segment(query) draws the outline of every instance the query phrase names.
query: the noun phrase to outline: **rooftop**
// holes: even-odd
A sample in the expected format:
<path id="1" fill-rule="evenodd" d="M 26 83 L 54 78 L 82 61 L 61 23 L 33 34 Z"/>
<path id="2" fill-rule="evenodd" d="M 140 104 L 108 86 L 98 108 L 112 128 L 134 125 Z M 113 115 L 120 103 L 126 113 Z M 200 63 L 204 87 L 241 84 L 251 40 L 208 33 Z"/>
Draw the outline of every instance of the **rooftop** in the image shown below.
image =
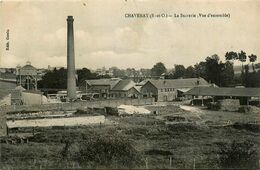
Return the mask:
<path id="1" fill-rule="evenodd" d="M 135 82 L 131 80 L 127 79 L 128 80 L 122 80 L 113 87 L 112 90 L 119 91 L 126 91 L 130 89 L 135 86 Z"/>
<path id="2" fill-rule="evenodd" d="M 161 88 L 190 88 L 198 86 L 210 86 L 210 85 L 205 79 L 201 78 L 189 78 L 187 79 L 159 79 L 157 80 L 151 79 L 147 81 L 151 82 L 156 88 L 160 89 Z"/>
<path id="3" fill-rule="evenodd" d="M 229 96 L 246 97 L 260 97 L 260 88 L 231 88 L 223 87 L 219 88 L 215 87 L 194 87 L 194 88 L 190 90 L 183 94 L 188 95 L 205 96 Z"/>
<path id="4" fill-rule="evenodd" d="M 106 85 L 111 87 L 111 89 L 122 79 L 94 79 L 92 80 L 86 80 L 86 83 L 92 86 L 95 85 Z"/>

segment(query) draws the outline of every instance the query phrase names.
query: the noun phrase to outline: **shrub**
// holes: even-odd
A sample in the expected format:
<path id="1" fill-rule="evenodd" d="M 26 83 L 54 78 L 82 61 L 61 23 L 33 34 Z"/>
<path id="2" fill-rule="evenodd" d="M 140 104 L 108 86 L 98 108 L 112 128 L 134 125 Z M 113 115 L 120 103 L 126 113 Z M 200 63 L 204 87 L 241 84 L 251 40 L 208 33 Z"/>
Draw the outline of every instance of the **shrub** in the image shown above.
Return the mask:
<path id="1" fill-rule="evenodd" d="M 260 125 L 258 124 L 244 123 L 239 123 L 237 122 L 233 124 L 232 127 L 236 129 L 243 129 L 254 132 L 260 132 Z"/>
<path id="2" fill-rule="evenodd" d="M 97 168 L 102 166 L 116 168 L 114 167 L 131 168 L 140 164 L 142 159 L 131 143 L 127 140 L 121 138 L 117 136 L 94 136 L 78 143 L 73 143 L 67 142 L 62 151 L 61 150 L 61 155 L 66 159 L 71 159 L 79 163 L 81 167 L 87 167 L 92 166 L 89 168 Z"/>
<path id="3" fill-rule="evenodd" d="M 163 150 L 153 149 L 151 150 L 149 150 L 145 152 L 145 154 L 150 155 L 162 155 L 166 156 L 173 155 L 173 153 L 167 150 Z"/>
<path id="4" fill-rule="evenodd" d="M 255 143 L 249 140 L 242 142 L 233 141 L 230 145 L 224 143 L 220 146 L 219 161 L 220 167 L 223 168 L 230 168 L 249 169 L 257 169 L 258 167 L 259 154 L 257 152 L 257 147 Z"/>

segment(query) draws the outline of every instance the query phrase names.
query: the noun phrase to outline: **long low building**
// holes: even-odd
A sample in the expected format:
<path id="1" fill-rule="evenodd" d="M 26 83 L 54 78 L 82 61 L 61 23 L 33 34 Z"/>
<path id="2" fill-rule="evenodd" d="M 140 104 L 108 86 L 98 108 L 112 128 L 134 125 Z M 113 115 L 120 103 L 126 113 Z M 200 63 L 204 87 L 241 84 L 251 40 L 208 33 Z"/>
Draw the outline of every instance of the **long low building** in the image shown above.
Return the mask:
<path id="1" fill-rule="evenodd" d="M 189 96 L 203 96 L 201 97 L 210 96 L 214 98 L 235 98 L 240 99 L 244 98 L 245 99 L 247 104 L 248 104 L 249 100 L 253 97 L 260 99 L 260 88 L 236 88 L 222 87 L 218 88 L 214 87 L 195 87 L 190 90 L 184 93 L 184 95 Z"/>
<path id="2" fill-rule="evenodd" d="M 155 79 L 146 80 L 142 83 L 140 83 L 142 87 L 141 88 L 141 92 L 143 95 L 143 97 L 154 97 L 156 102 L 157 101 L 172 101 L 178 98 L 178 97 L 182 97 L 183 93 L 195 87 L 197 87 L 204 86 L 202 87 L 212 86 L 205 79 L 201 78 L 190 78 L 186 79 L 165 79 L 153 80 Z"/>
<path id="3" fill-rule="evenodd" d="M 183 93 L 189 90 L 194 87 L 201 86 L 212 86 L 212 84 L 208 83 L 205 79 L 201 78 L 190 78 L 186 79 L 147 79 L 141 82 L 137 83 L 133 81 L 128 79 L 124 80 L 118 79 L 103 79 L 87 80 L 80 84 L 79 89 L 84 92 L 90 92 L 88 93 L 94 92 L 100 94 L 100 98 L 120 98 L 125 97 L 142 98 L 147 98 L 151 97 L 155 98 L 155 101 L 172 101 L 183 97 Z"/>

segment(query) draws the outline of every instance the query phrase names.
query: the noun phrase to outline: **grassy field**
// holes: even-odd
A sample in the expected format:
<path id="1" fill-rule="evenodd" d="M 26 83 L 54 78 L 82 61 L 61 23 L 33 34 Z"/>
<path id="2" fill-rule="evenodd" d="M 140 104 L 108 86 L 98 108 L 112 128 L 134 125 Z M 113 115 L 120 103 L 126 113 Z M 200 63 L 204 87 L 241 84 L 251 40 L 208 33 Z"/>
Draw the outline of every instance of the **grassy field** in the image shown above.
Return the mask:
<path id="1" fill-rule="evenodd" d="M 12 167 L 38 169 L 63 168 L 67 169 L 80 168 L 98 169 L 105 168 L 116 168 L 120 169 L 124 168 L 179 169 L 194 169 L 209 168 L 213 169 L 236 168 L 246 168 L 255 169 L 259 168 L 260 138 L 260 132 L 259 125 L 251 124 L 246 124 L 259 119 L 259 113 L 242 113 L 210 111 L 202 109 L 198 109 L 194 111 L 185 111 L 176 106 L 148 106 L 147 109 L 157 113 L 149 116 L 136 116 L 126 117 L 108 116 L 107 118 L 112 121 L 118 122 L 118 124 L 80 127 L 67 127 L 38 128 L 34 136 L 28 138 L 29 143 L 6 144 L 2 139 L 1 148 L 1 165 L 4 169 Z M 165 121 L 170 120 L 170 116 L 174 117 L 178 116 L 185 117 L 186 122 L 166 125 Z M 30 132 L 30 129 L 18 130 L 13 129 L 12 133 Z"/>

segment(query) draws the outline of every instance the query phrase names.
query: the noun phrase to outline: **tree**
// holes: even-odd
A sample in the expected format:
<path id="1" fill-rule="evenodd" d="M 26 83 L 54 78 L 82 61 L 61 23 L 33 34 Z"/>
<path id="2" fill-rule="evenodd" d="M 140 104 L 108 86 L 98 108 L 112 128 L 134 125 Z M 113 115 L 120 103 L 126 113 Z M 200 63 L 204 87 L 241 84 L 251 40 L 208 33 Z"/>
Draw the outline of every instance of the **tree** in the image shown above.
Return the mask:
<path id="1" fill-rule="evenodd" d="M 126 76 L 125 71 L 120 69 L 116 67 L 112 67 L 111 70 L 112 68 L 113 75 L 114 77 L 118 77 L 122 78 Z"/>
<path id="2" fill-rule="evenodd" d="M 189 65 L 186 69 L 185 73 L 185 77 L 188 78 L 195 78 L 196 76 L 196 72 L 194 67 L 190 66 Z"/>
<path id="3" fill-rule="evenodd" d="M 238 54 L 238 58 L 239 60 L 242 64 L 242 74 L 244 71 L 243 63 L 246 62 L 247 58 L 246 53 L 245 52 L 241 50 L 240 54 L 239 52 Z"/>
<path id="4" fill-rule="evenodd" d="M 41 78 L 43 79 L 39 81 L 39 87 L 42 88 L 49 88 L 66 89 L 67 87 L 67 69 L 62 68 L 58 70 L 55 67 L 53 71 L 49 71 Z"/>
<path id="5" fill-rule="evenodd" d="M 225 63 L 219 63 L 221 64 L 220 68 L 221 66 L 221 86 L 227 87 L 229 86 L 233 86 L 234 84 L 234 74 L 233 63 L 232 63 L 228 61 Z"/>
<path id="6" fill-rule="evenodd" d="M 166 73 L 166 69 L 165 65 L 161 62 L 157 62 L 159 63 L 155 64 L 151 70 L 151 75 L 154 76 L 160 76 L 164 73 Z"/>
<path id="7" fill-rule="evenodd" d="M 219 63 L 219 59 L 218 55 L 215 54 L 210 57 L 207 57 L 206 60 L 205 70 L 206 72 L 206 80 L 207 80 L 218 85 L 222 84 L 220 82 L 221 77 L 220 79 L 221 73 L 221 65 Z"/>
<path id="8" fill-rule="evenodd" d="M 146 69 L 142 68 L 141 70 L 140 68 L 140 72 L 142 76 L 146 77 L 150 77 L 151 75 L 151 69 Z"/>
<path id="9" fill-rule="evenodd" d="M 256 55 L 252 54 L 248 56 L 249 60 L 252 64 L 253 72 L 255 72 L 255 68 L 254 63 L 256 61 L 257 57 Z"/>
<path id="10" fill-rule="evenodd" d="M 184 66 L 182 65 L 175 65 L 174 78 L 177 78 L 175 79 L 179 78 L 183 78 L 185 76 L 185 72 L 186 70 Z"/>
<path id="11" fill-rule="evenodd" d="M 196 77 L 201 77 L 206 79 L 206 62 L 201 62 L 194 65 L 194 66 Z"/>
<path id="12" fill-rule="evenodd" d="M 233 65 L 232 63 L 228 61 L 224 63 L 221 62 L 218 56 L 219 55 L 214 54 L 213 56 L 207 57 L 205 62 L 200 62 L 200 63 L 195 65 L 195 71 L 198 77 L 201 77 L 212 83 L 214 83 L 219 86 L 232 86 L 230 85 L 234 84 L 234 74 Z"/>
<path id="13" fill-rule="evenodd" d="M 55 67 L 53 71 L 49 71 L 41 78 L 43 79 L 39 81 L 39 87 L 42 88 L 49 88 L 66 89 L 67 87 L 67 69 L 62 68 L 58 70 Z M 94 73 L 91 73 L 89 69 L 85 68 L 82 69 L 78 70 L 77 71 L 77 84 L 78 84 L 85 80 L 90 79 L 96 79 L 97 77 L 98 76 Z"/>
<path id="14" fill-rule="evenodd" d="M 232 52 L 227 52 L 225 55 L 225 59 L 229 61 L 232 60 L 233 62 L 235 62 L 233 61 L 238 59 L 238 54 L 236 52 L 230 51 Z"/>
<path id="15" fill-rule="evenodd" d="M 77 70 L 78 79 L 77 83 L 78 81 L 78 85 L 79 84 L 86 80 L 92 79 L 96 79 L 97 78 L 97 74 L 95 73 L 90 73 L 92 72 L 88 69 L 86 68 L 82 68 L 84 69 Z"/>
<path id="16" fill-rule="evenodd" d="M 238 53 L 239 58 L 238 58 L 242 65 L 241 75 L 242 85 L 245 85 L 245 76 L 244 67 L 243 63 L 246 62 L 247 57 L 245 52 L 241 50 L 241 51 L 242 52 Z"/>
<path id="17" fill-rule="evenodd" d="M 221 169 L 258 169 L 259 156 L 257 152 L 258 146 L 257 148 L 257 144 L 253 141 L 249 140 L 243 141 L 234 140 L 231 144 L 221 143 L 220 147 L 219 148 L 219 155 L 218 160 L 219 158 L 219 164 Z"/>

